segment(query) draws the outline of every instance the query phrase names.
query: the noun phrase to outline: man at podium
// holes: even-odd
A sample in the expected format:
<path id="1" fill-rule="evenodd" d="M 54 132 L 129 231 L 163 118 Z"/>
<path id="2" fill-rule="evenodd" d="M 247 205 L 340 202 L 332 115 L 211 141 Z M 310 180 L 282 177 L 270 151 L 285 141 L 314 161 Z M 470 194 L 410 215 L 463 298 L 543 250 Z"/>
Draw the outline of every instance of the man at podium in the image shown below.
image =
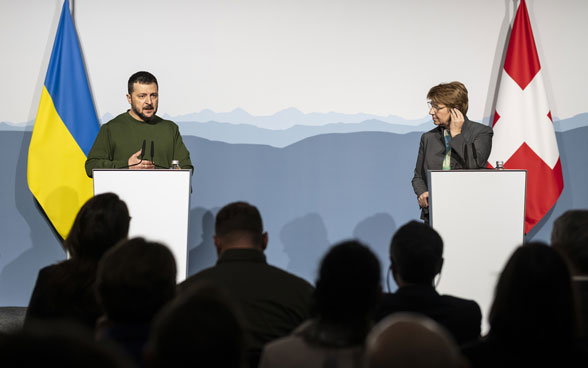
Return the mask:
<path id="1" fill-rule="evenodd" d="M 468 108 L 468 93 L 466 88 L 461 82 L 451 82 L 437 85 L 431 88 L 427 95 L 429 112 L 436 127 L 421 136 L 417 160 L 412 183 L 421 211 L 421 219 L 429 223 L 429 190 L 427 180 L 427 170 L 477 169 L 485 168 L 491 149 L 493 132 L 491 127 L 469 120 L 466 115 Z"/>
<path id="2" fill-rule="evenodd" d="M 87 175 L 92 178 L 92 170 L 96 168 L 118 168 L 141 169 L 170 168 L 173 160 L 178 160 L 180 168 L 193 170 L 189 152 L 184 144 L 177 125 L 156 115 L 158 107 L 158 81 L 150 72 L 140 71 L 129 77 L 127 99 L 130 105 L 130 109 L 116 117 L 102 126 L 90 151 L 85 166 Z"/>

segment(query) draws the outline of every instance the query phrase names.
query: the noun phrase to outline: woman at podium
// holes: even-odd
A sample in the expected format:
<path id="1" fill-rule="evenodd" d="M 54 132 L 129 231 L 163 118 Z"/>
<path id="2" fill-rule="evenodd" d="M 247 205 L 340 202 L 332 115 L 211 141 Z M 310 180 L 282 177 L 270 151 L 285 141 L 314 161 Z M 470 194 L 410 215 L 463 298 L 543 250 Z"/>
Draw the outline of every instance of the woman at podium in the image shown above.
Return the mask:
<path id="1" fill-rule="evenodd" d="M 468 108 L 468 93 L 466 88 L 461 82 L 442 83 L 431 88 L 427 95 L 429 112 L 436 127 L 429 131 L 422 134 L 412 184 L 421 212 L 421 219 L 429 223 L 429 191 L 427 179 L 427 170 L 436 170 L 475 169 L 485 168 L 491 149 L 493 132 L 491 127 L 469 120 L 466 115 Z"/>

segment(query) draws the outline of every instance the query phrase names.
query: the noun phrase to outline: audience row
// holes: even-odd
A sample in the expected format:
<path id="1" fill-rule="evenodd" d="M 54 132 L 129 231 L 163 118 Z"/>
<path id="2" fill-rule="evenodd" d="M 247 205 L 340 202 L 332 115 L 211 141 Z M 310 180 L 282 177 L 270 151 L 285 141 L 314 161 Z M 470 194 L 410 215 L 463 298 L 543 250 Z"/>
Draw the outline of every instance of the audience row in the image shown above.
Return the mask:
<path id="1" fill-rule="evenodd" d="M 390 245 L 390 270 L 399 290 L 382 294 L 380 262 L 368 246 L 354 239 L 334 245 L 321 260 L 315 286 L 301 278 L 267 263 L 264 251 L 269 243 L 258 208 L 242 201 L 224 206 L 216 216 L 214 242 L 219 257 L 216 264 L 176 285 L 176 263 L 167 246 L 141 238 L 127 239 L 130 219 L 126 204 L 111 192 L 93 197 L 82 207 L 64 244 L 71 258 L 40 270 L 22 330 L 0 336 L 0 354 L 4 362 L 24 365 L 57 363 L 61 366 L 140 367 L 318 367 L 460 367 L 585 366 L 588 362 L 588 273 L 588 210 L 570 210 L 555 221 L 550 245 L 530 242 L 515 249 L 498 279 L 489 318 L 490 331 L 481 337 L 482 312 L 475 301 L 437 293 L 434 281 L 443 268 L 443 240 L 433 228 L 413 220 L 395 232 Z"/>

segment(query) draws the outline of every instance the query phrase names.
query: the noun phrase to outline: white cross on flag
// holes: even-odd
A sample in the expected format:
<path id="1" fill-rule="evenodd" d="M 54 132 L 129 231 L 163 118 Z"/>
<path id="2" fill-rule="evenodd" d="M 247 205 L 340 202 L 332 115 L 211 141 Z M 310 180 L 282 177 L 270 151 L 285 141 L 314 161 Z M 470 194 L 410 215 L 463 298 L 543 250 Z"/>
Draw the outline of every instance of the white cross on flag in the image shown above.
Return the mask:
<path id="1" fill-rule="evenodd" d="M 505 169 L 527 169 L 525 233 L 529 232 L 555 204 L 564 187 L 560 158 L 552 119 L 546 96 L 541 69 L 525 1 L 521 0 L 515 17 L 505 58 L 497 99 L 493 125 L 494 133 L 492 149 L 488 162 L 491 168 L 496 161 L 504 161 Z"/>

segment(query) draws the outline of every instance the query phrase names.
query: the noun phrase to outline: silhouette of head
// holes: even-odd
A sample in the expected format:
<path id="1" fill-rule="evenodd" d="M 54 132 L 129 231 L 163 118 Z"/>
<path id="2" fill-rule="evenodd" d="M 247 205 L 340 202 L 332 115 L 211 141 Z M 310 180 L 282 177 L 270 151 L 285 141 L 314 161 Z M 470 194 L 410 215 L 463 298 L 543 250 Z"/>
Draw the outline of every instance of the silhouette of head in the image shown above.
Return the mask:
<path id="1" fill-rule="evenodd" d="M 490 311 L 489 320 L 491 328 L 490 335 L 497 336 L 504 341 L 513 343 L 518 346 L 527 343 L 547 343 L 559 346 L 571 343 L 575 333 L 576 315 L 572 291 L 570 274 L 566 264 L 557 251 L 543 243 L 528 243 L 516 249 L 505 266 L 501 274 L 496 287 L 494 300 Z"/>
<path id="2" fill-rule="evenodd" d="M 126 238 L 128 234 L 130 219 L 128 209 L 125 203 L 115 193 L 103 193 L 95 196 L 91 198 L 82 206 L 75 219 L 71 230 L 64 243 L 65 248 L 70 252 L 72 258 L 83 258 L 95 261 L 98 261 L 104 253 L 122 239 Z"/>
<path id="3" fill-rule="evenodd" d="M 443 260 L 443 242 L 437 231 L 422 222 L 412 221 L 399 228 L 392 238 L 390 246 L 390 256 L 393 274 L 396 281 L 400 286 L 407 284 L 432 285 L 434 277 L 441 271 Z"/>
<path id="4" fill-rule="evenodd" d="M 588 210 L 568 210 L 554 221 L 551 236 L 551 240 L 552 246 L 562 253 L 569 263 L 574 274 L 588 275 Z"/>
<path id="5" fill-rule="evenodd" d="M 318 270 L 318 262 L 309 262 L 309 259 L 320 259 L 330 246 L 327 231 L 322 218 L 318 213 L 310 213 L 286 223 L 280 231 L 280 238 L 282 242 L 284 251 L 288 257 L 287 269 L 292 270 L 296 270 L 297 275 L 308 280 L 312 280 L 316 279 Z"/>
<path id="6" fill-rule="evenodd" d="M 383 320 L 374 327 L 368 336 L 366 344 L 366 368 L 383 368 L 392 367 L 415 368 L 456 368 L 462 366 L 463 362 L 456 344 L 449 334 L 433 320 L 416 314 L 398 313 Z"/>
<path id="7" fill-rule="evenodd" d="M 375 307 L 381 292 L 380 273 L 380 265 L 377 258 L 369 248 L 360 242 L 354 240 L 340 243 L 332 247 L 321 261 L 318 280 L 316 281 L 315 298 L 317 312 L 320 318 L 329 322 L 346 323 L 359 320 L 364 321 L 368 319 L 369 315 Z"/>
<path id="8" fill-rule="evenodd" d="M 256 207 L 245 202 L 233 202 L 222 208 L 217 214 L 215 224 L 215 234 L 214 238 L 218 253 L 220 254 L 225 250 L 229 248 L 252 248 L 264 250 L 267 244 L 267 233 L 263 233 L 263 224 L 260 213 Z"/>
<path id="9" fill-rule="evenodd" d="M 147 355 L 151 361 L 153 367 L 240 368 L 243 360 L 243 348 L 244 340 L 243 329 L 234 309 L 229 300 L 228 296 L 221 290 L 210 284 L 201 283 L 193 286 L 180 295 L 168 305 L 164 309 L 156 318 L 148 348 Z"/>
<path id="10" fill-rule="evenodd" d="M 109 320 L 118 323 L 149 323 L 157 312 L 175 296 L 176 282 L 176 266 L 174 258 L 170 250 L 164 245 L 154 242 L 149 242 L 142 238 L 135 238 L 123 242 L 107 252 L 100 261 L 97 273 L 97 290 L 99 299 Z"/>

